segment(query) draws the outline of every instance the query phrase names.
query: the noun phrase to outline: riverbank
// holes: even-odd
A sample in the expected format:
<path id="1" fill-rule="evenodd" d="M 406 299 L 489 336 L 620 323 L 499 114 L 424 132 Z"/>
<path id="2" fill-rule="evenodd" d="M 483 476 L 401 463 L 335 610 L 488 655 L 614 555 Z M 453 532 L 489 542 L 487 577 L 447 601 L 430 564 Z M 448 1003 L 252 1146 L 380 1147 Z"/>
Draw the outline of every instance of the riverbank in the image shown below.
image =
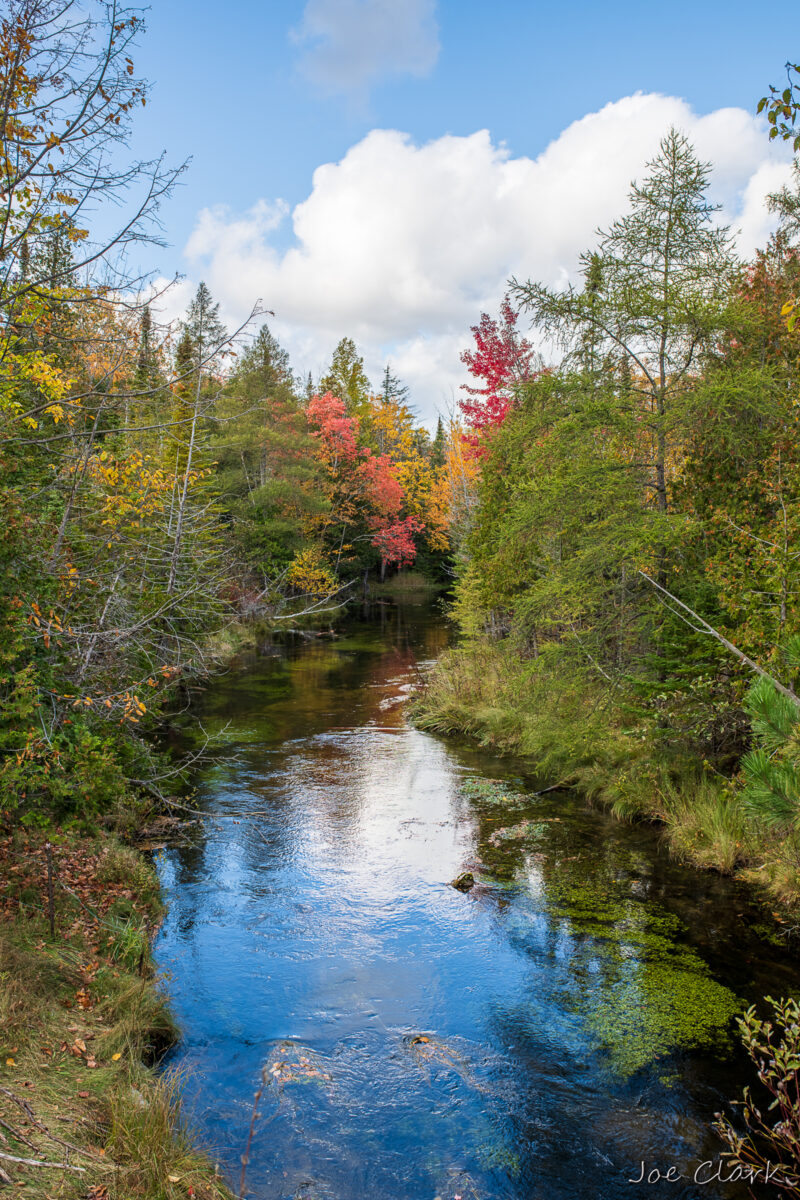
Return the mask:
<path id="1" fill-rule="evenodd" d="M 81 1200 L 229 1200 L 230 1193 L 181 1120 L 179 1078 L 156 1073 L 155 1065 L 178 1035 L 153 968 L 149 944 L 163 914 L 158 881 L 153 865 L 140 853 L 103 831 L 90 838 L 52 833 L 54 935 L 50 930 L 46 836 L 19 830 L 0 835 L 0 1005 L 0 1186 L 15 1186 L 15 1195 Z"/>
<path id="2" fill-rule="evenodd" d="M 748 819 L 739 800 L 736 780 L 716 771 L 711 765 L 676 749 L 659 746 L 632 720 L 624 699 L 574 669 L 568 674 L 559 669 L 558 659 L 523 659 L 510 641 L 473 640 L 444 652 L 411 706 L 414 724 L 427 731 L 467 737 L 483 747 L 527 759 L 543 787 L 575 788 L 591 803 L 604 806 L 620 819 L 657 822 L 673 855 L 695 866 L 741 876 L 766 889 L 771 898 L 795 910 L 800 903 L 800 846 L 794 836 L 781 837 Z"/>

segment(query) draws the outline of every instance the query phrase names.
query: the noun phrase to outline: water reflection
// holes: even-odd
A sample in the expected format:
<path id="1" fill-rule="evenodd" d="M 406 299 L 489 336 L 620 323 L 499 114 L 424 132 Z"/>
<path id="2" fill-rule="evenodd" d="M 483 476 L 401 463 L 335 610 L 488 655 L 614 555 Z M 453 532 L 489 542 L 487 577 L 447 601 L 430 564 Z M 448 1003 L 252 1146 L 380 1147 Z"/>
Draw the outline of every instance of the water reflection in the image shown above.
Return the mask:
<path id="1" fill-rule="evenodd" d="M 385 605 L 335 639 L 317 638 L 252 657 L 215 684 L 201 704 L 205 727 L 227 730 L 226 760 L 198 779 L 198 799 L 208 816 L 199 845 L 168 851 L 161 867 L 171 907 L 157 948 L 186 1037 L 173 1059 L 188 1069 L 187 1101 L 232 1177 L 246 1139 L 252 1096 L 264 1066 L 269 1080 L 247 1179 L 255 1197 L 417 1200 L 630 1197 L 641 1160 L 681 1169 L 690 1178 L 648 1190 L 675 1197 L 695 1197 L 694 1165 L 718 1151 L 707 1131 L 711 1113 L 741 1085 L 742 1063 L 731 1056 L 723 1033 L 729 1006 L 797 978 L 755 934 L 740 934 L 749 898 L 732 883 L 680 869 L 660 855 L 653 831 L 623 827 L 563 796 L 530 797 L 507 763 L 420 734 L 405 723 L 401 705 L 422 664 L 439 653 L 447 632 L 425 609 Z M 507 809 L 462 785 L 475 777 L 491 777 L 522 794 L 518 809 Z M 469 896 L 454 891 L 447 882 L 467 866 L 480 880 Z M 742 1193 L 712 1183 L 701 1194 L 733 1197 Z M 523 820 L 530 835 L 516 840 L 508 829 Z"/>

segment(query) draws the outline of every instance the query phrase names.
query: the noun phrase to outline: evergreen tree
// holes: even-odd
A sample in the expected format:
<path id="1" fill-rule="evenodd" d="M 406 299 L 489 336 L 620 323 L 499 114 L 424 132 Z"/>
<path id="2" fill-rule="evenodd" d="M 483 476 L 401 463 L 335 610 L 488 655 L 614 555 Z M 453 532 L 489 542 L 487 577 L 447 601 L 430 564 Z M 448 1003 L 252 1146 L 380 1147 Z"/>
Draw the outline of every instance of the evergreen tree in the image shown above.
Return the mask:
<path id="1" fill-rule="evenodd" d="M 446 439 L 444 427 L 440 414 L 437 421 L 437 426 L 431 449 L 431 459 L 434 466 L 441 467 L 445 464 L 446 450 Z"/>
<path id="2" fill-rule="evenodd" d="M 391 371 L 390 364 L 386 363 L 380 393 L 380 398 L 385 405 L 394 403 L 401 404 L 405 403 L 409 393 L 409 388 Z"/>
<path id="3" fill-rule="evenodd" d="M 800 823 L 800 699 L 795 701 L 779 691 L 769 679 L 760 678 L 750 688 L 745 698 L 745 707 L 751 721 L 755 745 L 742 760 L 743 783 L 742 799 L 751 816 L 769 827 L 785 830 Z M 794 675 L 800 670 L 800 636 L 794 635 L 783 647 L 783 657 Z"/>
<path id="4" fill-rule="evenodd" d="M 314 442 L 308 431 L 306 415 L 295 392 L 289 357 L 265 324 L 240 358 L 217 405 L 214 444 L 218 482 L 229 519 L 239 561 L 262 589 L 271 577 L 287 566 L 301 549 L 310 527 L 325 507 L 320 490 Z"/>
<path id="5" fill-rule="evenodd" d="M 197 370 L 202 373 L 209 372 L 218 366 L 227 338 L 227 332 L 219 316 L 219 303 L 215 303 L 206 284 L 201 281 L 189 306 L 186 317 L 182 323 L 182 331 L 188 338 L 194 348 L 194 357 Z"/>
<path id="6" fill-rule="evenodd" d="M 555 292 L 539 283 L 512 284 L 516 298 L 545 333 L 558 339 L 583 369 L 614 366 L 625 371 L 627 393 L 620 402 L 635 405 L 641 414 L 652 475 L 650 486 L 660 513 L 669 512 L 669 477 L 674 437 L 681 415 L 681 405 L 701 367 L 703 353 L 727 324 L 730 293 L 738 266 L 728 228 L 713 224 L 717 208 L 707 200 L 710 167 L 700 162 L 686 137 L 673 128 L 665 137 L 643 183 L 631 185 L 631 211 L 601 234 L 598 250 L 584 255 L 585 288 Z"/>
<path id="7" fill-rule="evenodd" d="M 352 339 L 344 337 L 337 345 L 330 368 L 320 381 L 318 390 L 322 394 L 330 392 L 344 403 L 348 415 L 361 418 L 368 414 L 371 386 L 364 369 L 363 358 L 359 355 Z"/>

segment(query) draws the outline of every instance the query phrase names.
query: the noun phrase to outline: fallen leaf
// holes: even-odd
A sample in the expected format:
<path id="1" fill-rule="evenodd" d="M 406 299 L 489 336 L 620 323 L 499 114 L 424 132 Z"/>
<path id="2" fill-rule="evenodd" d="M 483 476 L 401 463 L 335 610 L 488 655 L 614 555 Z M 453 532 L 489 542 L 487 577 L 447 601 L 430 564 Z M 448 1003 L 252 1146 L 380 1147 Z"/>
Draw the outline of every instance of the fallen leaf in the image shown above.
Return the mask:
<path id="1" fill-rule="evenodd" d="M 169 1182 L 175 1183 L 180 1182 L 182 1176 L 172 1175 L 168 1175 Z"/>
<path id="2" fill-rule="evenodd" d="M 12 1067 L 16 1065 L 15 1060 L 10 1057 L 6 1059 L 6 1066 Z"/>
<path id="3" fill-rule="evenodd" d="M 77 1094 L 78 1098 L 85 1099 L 89 1098 L 90 1093 L 87 1091 L 79 1091 Z"/>
<path id="4" fill-rule="evenodd" d="M 112 1061 L 116 1062 L 117 1061 L 121 1059 L 122 1055 L 120 1052 L 118 1052 L 112 1055 Z"/>

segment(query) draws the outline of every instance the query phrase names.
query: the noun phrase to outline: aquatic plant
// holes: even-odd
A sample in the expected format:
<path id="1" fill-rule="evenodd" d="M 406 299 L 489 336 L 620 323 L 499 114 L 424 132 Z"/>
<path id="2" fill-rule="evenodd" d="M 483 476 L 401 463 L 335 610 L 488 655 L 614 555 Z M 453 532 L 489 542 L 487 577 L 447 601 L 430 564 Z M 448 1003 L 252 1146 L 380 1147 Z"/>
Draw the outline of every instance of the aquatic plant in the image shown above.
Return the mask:
<path id="1" fill-rule="evenodd" d="M 531 802 L 531 797 L 509 786 L 506 782 L 485 778 L 474 778 L 463 781 L 460 789 L 462 794 L 472 800 L 479 803 L 507 807 L 517 807 Z"/>
<path id="2" fill-rule="evenodd" d="M 528 820 L 516 825 L 495 830 L 489 837 L 490 844 L 496 846 L 506 841 L 513 841 L 541 837 L 547 830 L 547 823 Z"/>
<path id="3" fill-rule="evenodd" d="M 698 951 L 684 942 L 685 926 L 675 914 L 610 889 L 601 881 L 588 877 L 564 878 L 563 867 L 548 879 L 547 910 L 552 921 L 570 934 L 572 942 L 570 972 L 575 984 L 571 1001 L 572 1009 L 581 1015 L 593 1040 L 606 1050 L 608 1068 L 625 1077 L 673 1053 L 709 1045 L 723 1050 L 730 1042 L 730 1025 L 743 1004 L 731 990 L 716 981 Z"/>

